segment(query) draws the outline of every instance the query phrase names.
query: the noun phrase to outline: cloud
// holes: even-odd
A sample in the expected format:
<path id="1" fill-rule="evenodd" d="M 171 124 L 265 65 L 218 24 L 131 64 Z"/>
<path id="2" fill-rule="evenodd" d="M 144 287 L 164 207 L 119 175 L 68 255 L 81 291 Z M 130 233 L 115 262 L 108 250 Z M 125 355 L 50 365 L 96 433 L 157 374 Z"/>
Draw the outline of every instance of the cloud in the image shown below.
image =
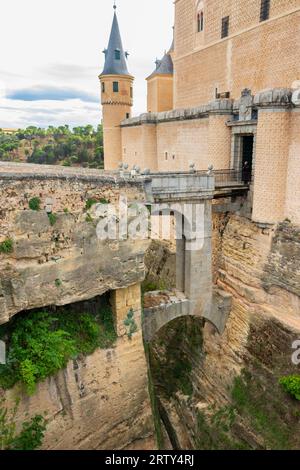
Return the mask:
<path id="1" fill-rule="evenodd" d="M 71 88 L 63 88 L 47 86 L 44 87 L 40 86 L 34 87 L 14 90 L 7 93 L 5 97 L 11 100 L 30 101 L 61 101 L 74 100 L 78 99 L 85 102 L 90 102 L 94 103 L 99 102 L 99 97 L 95 95 L 87 93 L 86 92 Z"/>
<path id="2" fill-rule="evenodd" d="M 10 127 L 17 128 L 24 128 L 30 125 L 45 127 L 51 125 L 56 126 L 68 124 L 72 127 L 89 124 L 96 126 L 101 122 L 100 103 L 87 102 L 77 99 L 62 101 L 27 101 L 4 99 L 0 99 L 0 128 Z"/>
<path id="3" fill-rule="evenodd" d="M 97 77 L 101 71 L 97 67 L 89 65 L 72 64 L 54 63 L 53 64 L 49 64 L 49 66 L 43 67 L 39 69 L 42 74 L 47 77 L 54 77 L 60 79 L 66 79 L 70 80 L 70 78 L 80 80 L 85 79 L 89 79 L 92 77 Z"/>

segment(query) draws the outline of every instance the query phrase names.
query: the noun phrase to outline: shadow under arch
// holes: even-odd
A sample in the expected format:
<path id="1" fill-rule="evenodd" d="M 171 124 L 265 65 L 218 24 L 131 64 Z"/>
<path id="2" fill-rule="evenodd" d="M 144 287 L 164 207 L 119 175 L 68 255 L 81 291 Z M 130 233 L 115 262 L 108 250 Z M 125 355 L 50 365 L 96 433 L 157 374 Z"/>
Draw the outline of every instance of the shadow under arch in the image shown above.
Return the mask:
<path id="1" fill-rule="evenodd" d="M 176 302 L 165 304 L 154 307 L 144 309 L 142 325 L 143 329 L 144 340 L 148 343 L 152 342 L 156 335 L 165 327 L 177 319 L 188 317 L 202 321 L 203 323 L 208 322 L 218 334 L 222 334 L 222 330 L 217 322 L 215 322 L 213 318 L 206 317 L 205 315 L 190 314 L 191 302 L 187 299 Z"/>

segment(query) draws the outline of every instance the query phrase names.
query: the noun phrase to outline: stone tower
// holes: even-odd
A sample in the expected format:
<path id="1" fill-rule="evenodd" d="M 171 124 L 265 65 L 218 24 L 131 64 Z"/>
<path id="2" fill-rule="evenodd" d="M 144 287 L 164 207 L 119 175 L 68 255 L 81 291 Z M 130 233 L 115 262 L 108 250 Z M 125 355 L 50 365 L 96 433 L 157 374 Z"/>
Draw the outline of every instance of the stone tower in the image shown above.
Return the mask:
<path id="1" fill-rule="evenodd" d="M 99 77 L 101 85 L 101 101 L 103 108 L 104 157 L 104 165 L 106 170 L 116 170 L 119 164 L 122 160 L 121 135 L 120 123 L 125 119 L 131 117 L 131 109 L 133 102 L 133 83 L 134 77 L 129 74 L 127 67 L 127 61 L 128 53 L 124 51 L 121 38 L 116 11 L 116 6 L 114 6 L 114 15 L 108 47 L 104 50 L 105 58 L 105 63 L 103 71 Z"/>
<path id="2" fill-rule="evenodd" d="M 156 60 L 156 68 L 152 74 L 147 79 L 147 112 L 159 112 L 168 111 L 173 109 L 173 59 L 172 61 L 173 43 L 170 49 L 161 60 Z"/>

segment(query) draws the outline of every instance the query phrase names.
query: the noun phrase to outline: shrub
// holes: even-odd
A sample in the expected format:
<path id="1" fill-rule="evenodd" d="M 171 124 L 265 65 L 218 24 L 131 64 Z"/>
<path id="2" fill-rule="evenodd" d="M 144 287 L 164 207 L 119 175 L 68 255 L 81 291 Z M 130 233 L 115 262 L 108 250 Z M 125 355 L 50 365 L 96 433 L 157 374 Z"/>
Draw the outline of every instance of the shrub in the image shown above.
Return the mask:
<path id="1" fill-rule="evenodd" d="M 13 240 L 9 238 L 8 238 L 1 242 L 0 245 L 0 253 L 8 254 L 13 252 Z"/>
<path id="2" fill-rule="evenodd" d="M 2 400 L 0 410 L 0 450 L 34 450 L 40 447 L 42 443 L 46 427 L 46 420 L 40 415 L 36 415 L 29 421 L 23 423 L 21 431 L 17 435 L 15 430 L 16 426 L 14 421 L 17 411 L 18 401 L 12 410 L 7 409 L 4 404 L 4 400 Z"/>
<path id="3" fill-rule="evenodd" d="M 281 377 L 279 381 L 280 385 L 282 385 L 285 391 L 298 400 L 300 400 L 300 375 L 289 375 L 291 376 Z"/>
<path id="4" fill-rule="evenodd" d="M 134 319 L 134 313 L 133 309 L 130 309 L 125 320 L 124 319 L 124 324 L 127 328 L 127 335 L 129 339 L 131 339 L 133 335 L 137 330 L 138 328 L 136 323 Z"/>
<path id="5" fill-rule="evenodd" d="M 56 279 L 55 281 L 55 285 L 57 288 L 61 286 L 62 285 L 62 281 L 60 279 Z"/>
<path id="6" fill-rule="evenodd" d="M 96 314 L 88 313 L 79 313 L 67 310 L 63 310 L 57 317 L 50 312 L 33 311 L 19 316 L 12 320 L 10 324 L 0 328 L 0 338 L 4 336 L 8 337 L 7 365 L 0 365 L 0 386 L 5 389 L 10 388 L 16 383 L 20 382 L 25 385 L 25 389 L 29 395 L 35 392 L 37 382 L 55 373 L 66 366 L 69 359 L 74 358 L 81 354 L 91 354 L 97 347 L 107 348 L 113 345 L 117 337 L 114 329 L 113 318 L 110 308 L 106 307 Z"/>
<path id="7" fill-rule="evenodd" d="M 41 202 L 40 198 L 36 197 L 35 197 L 29 200 L 29 208 L 34 211 L 39 211 L 40 209 Z"/>
<path id="8" fill-rule="evenodd" d="M 52 213 L 48 213 L 48 218 L 51 226 L 54 226 L 57 220 L 57 215 Z"/>
<path id="9" fill-rule="evenodd" d="M 64 208 L 63 211 L 65 214 L 68 214 L 69 212 L 68 208 Z"/>

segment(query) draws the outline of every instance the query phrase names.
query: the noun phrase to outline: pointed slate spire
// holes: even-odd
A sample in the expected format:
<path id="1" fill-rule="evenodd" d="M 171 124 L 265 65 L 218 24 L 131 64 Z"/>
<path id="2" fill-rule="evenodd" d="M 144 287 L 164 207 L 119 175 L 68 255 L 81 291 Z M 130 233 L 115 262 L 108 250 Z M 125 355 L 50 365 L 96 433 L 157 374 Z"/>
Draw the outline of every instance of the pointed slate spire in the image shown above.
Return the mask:
<path id="1" fill-rule="evenodd" d="M 156 64 L 156 68 L 148 78 L 151 78 L 152 76 L 159 75 L 173 75 L 174 71 L 173 62 L 170 53 L 168 52 L 169 53 L 165 53 L 165 54 L 161 60 L 156 59 L 155 64 Z"/>
<path id="2" fill-rule="evenodd" d="M 155 69 L 147 79 L 149 79 L 154 76 L 157 75 L 173 75 L 174 73 L 174 68 L 173 61 L 171 55 L 174 49 L 174 38 L 173 40 L 170 49 L 166 52 L 161 60 L 157 59 L 155 60 L 156 67 Z"/>
<path id="3" fill-rule="evenodd" d="M 128 53 L 124 51 L 121 38 L 118 21 L 116 13 L 116 6 L 114 3 L 114 16 L 111 31 L 108 48 L 103 51 L 105 54 L 105 63 L 103 71 L 101 75 L 130 75 L 128 71 L 126 61 Z"/>

